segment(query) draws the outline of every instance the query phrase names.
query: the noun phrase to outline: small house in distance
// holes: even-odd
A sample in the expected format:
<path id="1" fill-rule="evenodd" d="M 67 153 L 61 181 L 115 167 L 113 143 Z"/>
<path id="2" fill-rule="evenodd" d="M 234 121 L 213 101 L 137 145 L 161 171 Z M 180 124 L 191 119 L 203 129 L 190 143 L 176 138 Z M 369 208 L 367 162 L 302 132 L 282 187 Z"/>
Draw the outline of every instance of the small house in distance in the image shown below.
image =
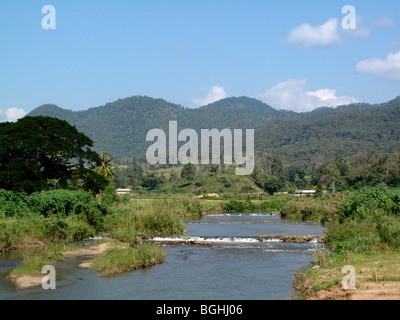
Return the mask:
<path id="1" fill-rule="evenodd" d="M 116 192 L 117 195 L 123 195 L 131 193 L 131 189 L 117 189 Z"/>
<path id="2" fill-rule="evenodd" d="M 315 195 L 316 193 L 316 191 L 314 190 L 298 190 L 296 191 L 295 192 L 296 196 L 302 196 L 311 195 Z"/>

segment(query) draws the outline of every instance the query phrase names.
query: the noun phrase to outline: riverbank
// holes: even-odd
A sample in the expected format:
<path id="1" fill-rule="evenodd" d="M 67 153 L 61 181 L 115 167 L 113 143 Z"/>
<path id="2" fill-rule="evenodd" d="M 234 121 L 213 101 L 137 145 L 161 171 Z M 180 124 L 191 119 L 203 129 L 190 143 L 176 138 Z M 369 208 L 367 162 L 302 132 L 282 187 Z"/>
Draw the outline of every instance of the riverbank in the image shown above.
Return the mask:
<path id="1" fill-rule="evenodd" d="M 383 253 L 357 254 L 339 255 L 332 254 L 324 258 L 320 262 L 322 266 L 315 266 L 304 272 L 297 272 L 294 287 L 298 290 L 295 299 L 320 300 L 400 300 L 400 252 L 385 252 Z M 343 289 L 342 282 L 345 276 L 350 273 L 342 273 L 344 266 L 350 266 L 354 268 L 355 276 L 355 289 Z"/>
<path id="2" fill-rule="evenodd" d="M 317 250 L 316 259 L 307 269 L 297 271 L 294 287 L 297 291 L 295 295 L 295 299 L 322 300 L 359 300 L 400 299 L 400 193 L 400 189 L 391 189 L 383 185 L 372 188 L 365 188 L 348 197 L 342 204 L 338 206 L 334 214 L 324 218 L 327 229 L 326 234 L 326 243 L 330 250 L 321 251 Z M 355 289 L 347 289 L 342 283 L 346 276 L 351 276 L 348 270 L 354 271 Z"/>

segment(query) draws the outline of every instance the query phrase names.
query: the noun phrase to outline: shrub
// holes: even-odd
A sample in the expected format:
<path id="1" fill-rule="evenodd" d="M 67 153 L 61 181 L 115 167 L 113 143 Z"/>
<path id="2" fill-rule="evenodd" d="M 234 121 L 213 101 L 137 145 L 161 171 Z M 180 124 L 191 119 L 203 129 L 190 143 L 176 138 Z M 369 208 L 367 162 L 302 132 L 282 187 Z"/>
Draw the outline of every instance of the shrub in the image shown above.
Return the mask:
<path id="1" fill-rule="evenodd" d="M 348 219 L 363 218 L 374 209 L 383 209 L 388 214 L 392 214 L 400 217 L 400 189 L 392 189 L 383 184 L 381 184 L 375 187 L 366 187 L 355 193 L 354 197 L 344 202 L 338 211 L 341 221 Z"/>
<path id="2" fill-rule="evenodd" d="M 101 192 L 99 196 L 101 204 L 105 205 L 107 206 L 120 201 L 120 199 L 116 193 L 116 188 L 114 183 L 112 182 L 110 182 L 105 189 Z"/>
<path id="3" fill-rule="evenodd" d="M 24 216 L 28 210 L 28 207 L 25 201 L 27 195 L 22 193 L 16 193 L 12 191 L 8 191 L 6 190 L 0 189 L 0 216 L 9 217 L 20 216 Z"/>
<path id="4" fill-rule="evenodd" d="M 86 222 L 98 229 L 101 225 L 102 221 L 102 215 L 105 214 L 104 208 L 99 205 L 93 196 L 88 193 L 83 191 L 61 190 L 54 190 L 41 193 L 35 193 L 26 198 L 27 203 L 31 211 L 42 215 L 46 217 L 53 215 L 62 218 L 73 215 L 82 216 Z"/>
<path id="5" fill-rule="evenodd" d="M 230 200 L 228 203 L 224 204 L 223 208 L 224 212 L 245 212 L 245 206 L 243 202 L 236 201 L 234 200 Z"/>
<path id="6" fill-rule="evenodd" d="M 299 212 L 299 206 L 295 203 L 289 203 L 287 204 L 281 208 L 280 213 L 281 218 L 284 219 L 288 219 L 288 218 L 293 216 L 297 216 Z"/>

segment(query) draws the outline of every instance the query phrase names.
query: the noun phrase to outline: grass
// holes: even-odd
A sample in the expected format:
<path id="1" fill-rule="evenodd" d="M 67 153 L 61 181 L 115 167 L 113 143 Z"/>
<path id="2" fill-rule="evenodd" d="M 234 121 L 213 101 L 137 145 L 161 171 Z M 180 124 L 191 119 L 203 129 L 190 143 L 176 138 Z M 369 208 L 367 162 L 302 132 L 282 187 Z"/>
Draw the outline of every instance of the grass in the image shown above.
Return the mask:
<path id="1" fill-rule="evenodd" d="M 107 250 L 106 252 L 95 258 L 92 262 L 92 268 L 103 276 L 109 276 L 151 266 L 163 262 L 166 255 L 162 250 L 155 246 L 151 245 L 141 245 L 134 247 L 121 249 L 115 248 Z"/>
<path id="2" fill-rule="evenodd" d="M 11 271 L 9 275 L 11 276 L 27 274 L 38 272 L 41 272 L 42 268 L 47 265 L 51 265 L 56 263 L 61 257 L 62 248 L 58 243 L 57 245 L 53 245 L 47 248 L 37 248 L 33 250 L 27 251 L 23 256 L 23 260 L 21 265 Z"/>
<path id="3" fill-rule="evenodd" d="M 203 209 L 200 205 L 199 201 L 185 198 L 179 198 L 177 199 L 137 202 L 139 201 L 131 201 L 114 205 L 110 208 L 111 214 L 106 217 L 104 230 L 112 234 L 113 237 L 121 241 L 133 244 L 137 243 L 138 236 L 147 238 L 155 236 L 160 236 L 186 233 L 186 229 L 182 222 L 185 219 L 199 219 L 203 214 Z"/>
<path id="4" fill-rule="evenodd" d="M 311 196 L 299 197 L 291 195 L 285 197 L 286 200 L 280 210 L 281 217 L 286 220 L 309 222 L 319 222 L 324 223 L 330 221 L 332 217 L 336 214 L 338 207 L 344 202 L 346 195 L 339 193 L 329 194 L 319 197 Z"/>

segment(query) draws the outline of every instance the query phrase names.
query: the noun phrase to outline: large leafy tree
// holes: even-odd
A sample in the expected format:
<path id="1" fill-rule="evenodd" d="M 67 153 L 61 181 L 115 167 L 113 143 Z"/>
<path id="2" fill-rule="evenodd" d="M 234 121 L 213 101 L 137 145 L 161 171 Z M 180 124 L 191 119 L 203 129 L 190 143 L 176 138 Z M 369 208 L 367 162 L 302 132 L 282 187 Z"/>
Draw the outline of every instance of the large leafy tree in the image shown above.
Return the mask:
<path id="1" fill-rule="evenodd" d="M 99 155 L 91 149 L 94 145 L 92 140 L 65 121 L 49 117 L 26 117 L 15 123 L 0 123 L 0 188 L 18 191 L 24 191 L 30 193 L 48 188 L 48 180 L 57 180 L 59 187 L 92 185 L 96 180 L 96 189 L 100 189 L 106 182 L 94 172 L 97 176 L 93 176 L 93 169 L 101 163 Z"/>

